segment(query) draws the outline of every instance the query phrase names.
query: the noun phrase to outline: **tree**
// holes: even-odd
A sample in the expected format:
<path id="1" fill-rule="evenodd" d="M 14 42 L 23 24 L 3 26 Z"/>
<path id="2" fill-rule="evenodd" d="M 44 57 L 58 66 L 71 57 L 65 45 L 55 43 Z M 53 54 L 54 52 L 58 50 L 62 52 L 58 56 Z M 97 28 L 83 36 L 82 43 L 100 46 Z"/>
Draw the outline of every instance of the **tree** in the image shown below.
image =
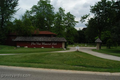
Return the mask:
<path id="1" fill-rule="evenodd" d="M 76 39 L 76 42 L 79 43 L 86 43 L 86 38 L 84 29 L 76 31 L 78 32 L 78 34 L 75 39 Z"/>
<path id="2" fill-rule="evenodd" d="M 112 28 L 112 32 L 111 32 L 113 36 L 112 37 L 114 38 L 114 42 L 118 42 L 116 43 L 120 44 L 120 37 L 119 39 L 120 35 L 120 1 L 118 0 L 113 4 L 112 8 L 114 11 L 115 16 L 112 18 L 114 18 L 113 21 L 114 25 L 113 26 L 115 27 Z"/>
<path id="3" fill-rule="evenodd" d="M 31 22 L 30 19 L 26 18 L 27 19 L 22 20 L 24 21 L 15 19 L 13 23 L 14 23 L 13 27 L 15 28 L 12 28 L 12 31 L 19 35 L 30 36 L 31 36 L 31 35 L 34 31 L 35 30 L 34 27 L 33 27 Z"/>
<path id="4" fill-rule="evenodd" d="M 92 43 L 96 40 L 95 39 L 98 35 L 98 27 L 96 26 L 99 26 L 98 23 L 97 23 L 95 18 L 91 18 L 88 22 L 87 28 L 85 32 L 86 37 L 86 41 Z"/>
<path id="5" fill-rule="evenodd" d="M 1 39 L 0 37 L 0 42 L 6 41 L 4 40 L 6 35 L 6 30 L 5 32 L 7 25 L 7 23 L 12 19 L 13 15 L 17 10 L 16 11 L 16 7 L 18 4 L 18 0 L 1 0 L 0 3 L 0 35 Z"/>
<path id="6" fill-rule="evenodd" d="M 91 11 L 94 15 L 95 20 L 96 18 L 96 23 L 100 25 L 96 26 L 98 31 L 98 36 L 101 40 L 101 35 L 102 31 L 106 30 L 107 28 L 107 30 L 111 28 L 112 27 L 112 23 L 111 20 L 113 19 L 110 19 L 114 16 L 112 12 L 113 12 L 111 8 L 113 3 L 113 1 L 103 0 L 100 1 L 93 6 L 91 6 Z"/>
<path id="7" fill-rule="evenodd" d="M 65 10 L 64 9 L 60 7 L 59 10 L 55 15 L 54 21 L 54 25 L 53 29 L 55 29 L 53 31 L 60 37 L 65 37 L 65 26 L 64 22 L 65 14 Z"/>
<path id="8" fill-rule="evenodd" d="M 111 39 L 114 39 L 112 38 L 113 36 L 114 33 L 116 33 L 112 31 L 115 30 L 116 26 L 115 28 L 116 21 L 116 17 L 115 19 L 116 15 L 116 9 L 114 5 L 115 5 L 115 1 L 113 0 L 112 1 L 106 0 L 102 0 L 98 2 L 93 6 L 92 5 L 90 11 L 93 15 L 94 14 L 93 18 L 89 19 L 88 21 L 86 33 L 87 33 L 88 37 L 91 37 L 92 40 L 96 38 L 94 37 L 99 37 L 101 40 L 101 35 L 103 40 L 104 38 L 104 40 L 107 39 L 109 40 L 108 42 L 110 42 L 110 39 L 110 38 L 109 38 L 105 36 L 102 36 L 106 34 L 106 31 L 109 31 L 111 33 Z M 88 16 L 86 15 L 81 18 L 84 19 L 80 21 L 83 22 Z M 104 41 L 102 41 L 106 43 L 107 41 L 108 40 Z M 113 41 L 115 40 L 111 40 Z"/>
<path id="9" fill-rule="evenodd" d="M 40 29 L 41 30 L 51 30 L 51 28 L 53 24 L 54 14 L 54 10 L 53 12 L 54 9 L 52 5 L 50 4 L 50 0 L 42 0 L 38 1 L 38 4 L 33 6 L 30 12 L 32 17 L 33 26 L 34 26 Z"/>
<path id="10" fill-rule="evenodd" d="M 69 12 L 65 15 L 64 22 L 66 33 L 66 38 L 69 44 L 73 44 L 75 39 L 75 36 L 78 35 L 77 32 L 78 31 L 74 28 L 76 24 L 77 23 L 79 22 L 75 21 L 75 16 L 73 15 Z"/>

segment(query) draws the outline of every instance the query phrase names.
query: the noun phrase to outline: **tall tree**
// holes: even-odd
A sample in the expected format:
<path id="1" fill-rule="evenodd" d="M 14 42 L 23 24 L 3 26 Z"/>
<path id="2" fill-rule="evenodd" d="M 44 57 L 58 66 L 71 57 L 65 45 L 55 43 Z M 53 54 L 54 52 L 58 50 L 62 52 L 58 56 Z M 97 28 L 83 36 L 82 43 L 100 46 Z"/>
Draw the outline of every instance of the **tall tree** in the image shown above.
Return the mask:
<path id="1" fill-rule="evenodd" d="M 112 32 L 115 43 L 116 41 L 119 45 L 120 43 L 120 37 L 119 39 L 120 35 L 120 0 L 118 0 L 113 4 L 112 8 L 114 11 L 115 16 L 113 17 L 114 19 L 113 18 L 114 27 L 112 29 L 113 31 Z"/>
<path id="2" fill-rule="evenodd" d="M 30 10 L 32 17 L 33 15 L 34 21 L 33 19 L 34 25 L 35 26 L 41 30 L 51 30 L 51 26 L 53 25 L 54 13 L 54 9 L 52 5 L 50 4 L 50 0 L 39 0 L 38 4 L 33 6 L 31 12 Z"/>
<path id="3" fill-rule="evenodd" d="M 96 23 L 100 25 L 96 26 L 98 31 L 98 37 L 101 38 L 101 35 L 102 31 L 107 30 L 105 29 L 109 29 L 113 26 L 111 26 L 112 24 L 110 20 L 111 16 L 115 16 L 111 13 L 113 12 L 111 8 L 112 7 L 112 3 L 114 2 L 107 0 L 102 0 L 100 1 L 93 6 L 91 6 L 91 11 L 94 15 L 94 16 L 96 19 Z"/>
<path id="4" fill-rule="evenodd" d="M 54 31 L 59 37 L 63 37 L 64 36 L 65 38 L 65 27 L 64 22 L 65 14 L 65 10 L 64 9 L 60 7 L 58 12 L 55 14 L 54 23 L 54 28 L 53 26 L 54 30 Z"/>
<path id="5" fill-rule="evenodd" d="M 16 7 L 18 4 L 18 0 L 1 0 L 0 3 L 0 35 L 1 39 L 0 37 L 0 42 L 3 41 L 4 41 L 6 30 L 5 32 L 5 27 L 6 27 L 8 22 L 10 21 L 13 16 L 13 15 L 17 10 L 16 11 Z"/>
<path id="6" fill-rule="evenodd" d="M 105 30 L 109 30 L 110 31 L 113 26 L 114 22 L 113 22 L 115 14 L 114 13 L 114 9 L 112 7 L 113 3 L 114 5 L 114 0 L 111 1 L 107 0 L 102 0 L 98 2 L 93 6 L 91 6 L 90 12 L 94 14 L 94 17 L 88 20 L 88 25 L 87 23 L 88 29 L 87 27 L 88 37 L 90 33 L 91 36 L 91 30 L 96 32 L 97 36 L 95 37 L 99 36 L 97 37 L 101 38 L 102 32 L 107 31 Z M 83 20 L 85 19 L 89 16 L 87 15 L 86 15 L 82 17 L 81 22 L 85 21 Z"/>
<path id="7" fill-rule="evenodd" d="M 30 19 L 28 18 L 24 18 L 24 20 L 22 20 L 18 19 L 20 20 L 16 19 L 14 20 L 13 25 L 14 23 L 12 31 L 19 35 L 30 36 L 31 36 L 31 35 L 34 31 L 35 29 L 32 25 L 32 23 Z"/>
<path id="8" fill-rule="evenodd" d="M 65 15 L 64 22 L 64 23 L 66 31 L 66 37 L 67 41 L 71 44 L 74 43 L 75 37 L 74 36 L 78 35 L 77 32 L 78 31 L 74 28 L 76 24 L 77 23 L 79 22 L 75 21 L 75 16 L 73 15 L 69 12 Z"/>
<path id="9" fill-rule="evenodd" d="M 86 37 L 86 41 L 90 43 L 92 43 L 96 40 L 95 39 L 98 35 L 98 26 L 99 26 L 97 21 L 96 23 L 96 18 L 92 18 L 90 19 L 89 20 L 87 26 L 87 28 L 85 32 Z"/>
<path id="10" fill-rule="evenodd" d="M 68 43 L 71 43 L 69 44 L 74 43 L 75 39 L 75 35 L 77 34 L 77 30 L 74 28 L 77 22 L 76 20 L 75 22 L 75 16 L 73 15 L 69 12 L 65 14 L 65 10 L 64 9 L 60 7 L 58 12 L 55 14 L 54 23 L 54 27 L 53 28 L 55 33 L 60 37 L 65 37 L 67 39 Z"/>
<path id="11" fill-rule="evenodd" d="M 94 15 L 94 17 L 88 20 L 87 31 L 88 36 L 90 37 L 90 36 L 92 32 L 90 31 L 97 31 L 93 33 L 97 34 L 96 36 L 97 36 L 103 40 L 103 43 L 107 43 L 106 44 L 109 49 L 112 45 L 113 44 L 120 41 L 119 36 L 120 38 L 120 17 L 119 19 L 120 15 L 119 17 L 120 9 L 120 1 L 116 1 L 116 2 L 113 0 L 102 0 L 98 2 L 93 6 L 91 6 L 91 13 L 95 14 Z M 89 16 L 85 17 L 83 15 L 81 22 L 85 20 L 83 19 L 85 19 Z M 95 39 L 95 34 L 94 36 L 93 34 L 92 40 L 93 38 Z"/>

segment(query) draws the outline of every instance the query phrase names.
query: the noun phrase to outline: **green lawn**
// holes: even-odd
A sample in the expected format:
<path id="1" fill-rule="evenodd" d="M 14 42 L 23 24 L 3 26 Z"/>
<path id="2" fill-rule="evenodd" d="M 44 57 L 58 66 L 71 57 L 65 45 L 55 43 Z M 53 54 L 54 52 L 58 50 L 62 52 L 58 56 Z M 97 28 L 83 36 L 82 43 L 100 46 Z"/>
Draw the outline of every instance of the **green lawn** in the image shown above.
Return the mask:
<path id="1" fill-rule="evenodd" d="M 101 71 L 108 72 L 120 72 L 120 63 L 119 61 L 115 61 L 103 59 L 97 57 L 81 52 L 76 52 L 60 53 L 51 53 L 47 52 L 49 53 L 39 53 L 23 54 L 16 55 L 4 56 L 0 56 L 0 65 L 16 66 L 29 67 L 43 68 L 58 69 L 74 70 L 89 71 L 99 71 L 103 72 Z"/>
<path id="2" fill-rule="evenodd" d="M 95 50 L 97 49 L 92 50 L 98 52 L 111 55 L 118 56 L 120 57 L 120 47 L 115 48 L 110 49 L 104 48 L 100 49 L 102 50 Z"/>
<path id="3" fill-rule="evenodd" d="M 0 54 L 5 54 L 18 53 L 34 53 L 47 52 L 56 51 L 60 51 L 64 49 L 56 48 L 26 48 L 20 47 L 22 48 L 17 48 L 13 46 L 10 46 L 0 45 Z"/>
<path id="4" fill-rule="evenodd" d="M 0 45 L 0 53 L 23 53 L 25 54 L 12 55 L 3 56 L 2 54 L 0 57 L 0 65 L 14 66 L 29 67 L 42 68 L 59 69 L 73 70 L 90 71 L 99 71 L 103 72 L 101 71 L 112 72 L 120 72 L 120 61 L 116 61 L 108 60 L 96 57 L 82 52 L 75 52 L 59 53 L 52 53 L 52 51 L 59 51 L 64 49 L 58 49 L 52 48 L 54 49 L 48 48 L 43 48 L 45 49 L 37 48 L 20 48 L 14 49 L 16 48 L 12 46 L 8 46 Z M 30 54 L 26 54 L 27 53 L 32 53 Z"/>

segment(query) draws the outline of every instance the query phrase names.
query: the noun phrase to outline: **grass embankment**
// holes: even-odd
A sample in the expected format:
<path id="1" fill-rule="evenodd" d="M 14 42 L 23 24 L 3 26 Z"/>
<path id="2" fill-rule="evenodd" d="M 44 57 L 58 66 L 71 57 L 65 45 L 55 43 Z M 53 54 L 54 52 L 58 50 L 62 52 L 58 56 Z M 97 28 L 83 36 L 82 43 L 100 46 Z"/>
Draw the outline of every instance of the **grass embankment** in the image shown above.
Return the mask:
<path id="1" fill-rule="evenodd" d="M 110 48 L 112 49 L 103 48 L 99 50 L 94 49 L 93 51 L 94 51 L 106 54 L 112 55 L 120 57 L 120 47 L 116 47 L 118 48 Z"/>
<path id="2" fill-rule="evenodd" d="M 81 52 L 76 52 L 60 53 L 53 53 L 50 51 L 60 50 L 62 49 L 48 49 L 34 48 L 36 49 L 32 48 L 22 48 L 14 49 L 14 47 L 8 46 L 0 46 L 0 54 L 1 52 L 4 53 L 30 53 L 32 54 L 27 54 L 11 55 L 3 56 L 2 54 L 0 57 L 0 65 L 14 66 L 29 67 L 42 68 L 59 69 L 73 70 L 90 71 L 99 71 L 103 72 L 101 71 L 112 72 L 120 72 L 120 62 L 118 61 L 114 61 L 100 58 Z"/>
<path id="3" fill-rule="evenodd" d="M 41 48 L 25 48 L 23 47 L 17 48 L 13 46 L 8 46 L 0 45 L 0 54 L 8 54 L 15 53 L 13 54 L 18 53 L 35 53 L 46 52 L 59 51 L 64 49 L 54 48 L 43 48 L 45 49 Z"/>
<path id="4" fill-rule="evenodd" d="M 0 56 L 0 65 L 17 66 L 28 67 L 43 68 L 58 69 L 75 70 L 90 71 L 111 72 L 120 72 L 120 63 L 119 61 L 115 61 L 103 59 L 97 57 L 81 52 L 69 52 L 67 53 L 36 53 L 26 54 L 18 55 L 4 56 Z"/>

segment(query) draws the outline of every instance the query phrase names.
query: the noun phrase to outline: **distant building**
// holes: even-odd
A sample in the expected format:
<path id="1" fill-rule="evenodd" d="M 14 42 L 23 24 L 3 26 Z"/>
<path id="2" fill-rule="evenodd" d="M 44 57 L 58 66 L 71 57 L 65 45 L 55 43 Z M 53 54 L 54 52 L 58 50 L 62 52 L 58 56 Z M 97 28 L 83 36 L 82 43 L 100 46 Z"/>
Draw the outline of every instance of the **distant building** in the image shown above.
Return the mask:
<path id="1" fill-rule="evenodd" d="M 19 36 L 15 34 L 11 34 L 8 36 L 7 43 L 9 45 L 13 45 L 19 47 L 23 47 L 38 48 L 65 48 L 65 44 L 66 40 L 65 38 L 57 37 L 56 38 L 56 34 L 48 31 L 35 31 L 34 34 L 33 33 L 31 37 L 21 36 Z"/>

